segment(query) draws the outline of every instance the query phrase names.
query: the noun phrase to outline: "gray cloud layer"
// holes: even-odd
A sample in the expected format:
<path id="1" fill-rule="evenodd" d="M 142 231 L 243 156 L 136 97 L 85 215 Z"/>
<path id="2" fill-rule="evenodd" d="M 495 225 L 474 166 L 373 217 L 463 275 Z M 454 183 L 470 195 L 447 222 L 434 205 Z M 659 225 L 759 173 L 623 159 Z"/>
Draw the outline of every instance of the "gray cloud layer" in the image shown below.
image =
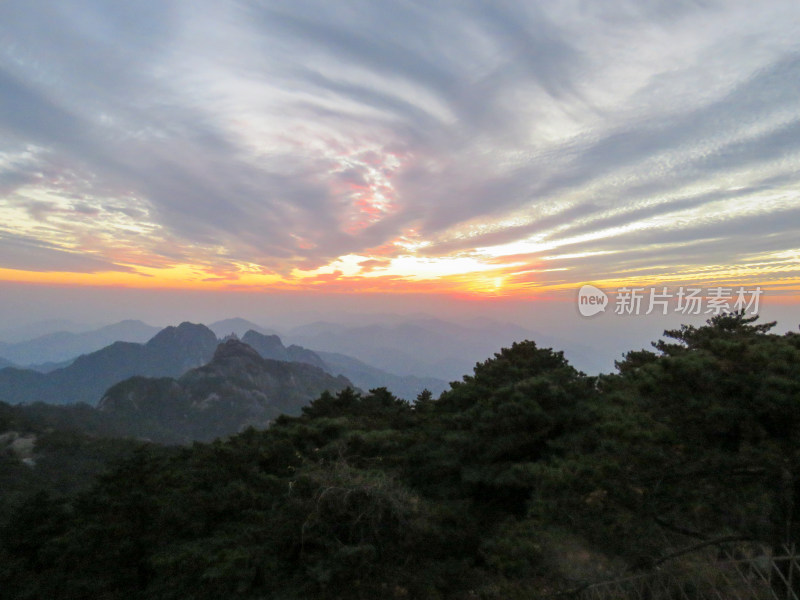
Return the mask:
<path id="1" fill-rule="evenodd" d="M 711 257 L 693 247 L 714 238 L 714 260 L 735 265 L 758 253 L 796 249 L 800 139 L 800 6 L 795 1 L 741 2 L 614 1 L 583 8 L 580 3 L 518 2 L 130 2 L 10 0 L 0 4 L 0 201 L 6 207 L 6 232 L 0 231 L 0 267 L 51 270 L 127 269 L 96 238 L 127 256 L 133 247 L 152 265 L 186 258 L 219 273 L 245 262 L 286 274 L 294 267 L 316 267 L 347 253 L 365 253 L 411 232 L 430 242 L 426 255 L 452 255 L 519 241 L 552 242 L 623 227 L 595 240 L 575 240 L 563 252 L 614 252 L 585 262 L 579 273 L 598 267 L 611 274 L 633 264 L 701 263 Z M 690 227 L 648 224 L 648 219 L 670 219 L 695 219 Z M 95 249 L 97 258 L 72 260 L 80 248 Z"/>

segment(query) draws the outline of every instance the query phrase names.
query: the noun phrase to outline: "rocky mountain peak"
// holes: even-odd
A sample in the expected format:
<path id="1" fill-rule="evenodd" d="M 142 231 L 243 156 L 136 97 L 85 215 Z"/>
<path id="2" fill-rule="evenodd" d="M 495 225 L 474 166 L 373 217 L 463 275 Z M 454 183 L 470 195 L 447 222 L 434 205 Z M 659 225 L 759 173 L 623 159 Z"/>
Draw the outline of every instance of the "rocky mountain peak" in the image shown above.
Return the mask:
<path id="1" fill-rule="evenodd" d="M 211 364 L 226 363 L 232 360 L 238 360 L 247 359 L 259 362 L 263 360 L 256 350 L 247 344 L 236 338 L 229 338 L 218 345 L 213 357 Z"/>
<path id="2" fill-rule="evenodd" d="M 209 344 L 216 345 L 217 341 L 216 335 L 205 325 L 184 322 L 177 326 L 169 326 L 163 329 L 147 342 L 147 346 L 152 347 L 161 347 L 190 346 L 194 345 L 205 346 Z"/>

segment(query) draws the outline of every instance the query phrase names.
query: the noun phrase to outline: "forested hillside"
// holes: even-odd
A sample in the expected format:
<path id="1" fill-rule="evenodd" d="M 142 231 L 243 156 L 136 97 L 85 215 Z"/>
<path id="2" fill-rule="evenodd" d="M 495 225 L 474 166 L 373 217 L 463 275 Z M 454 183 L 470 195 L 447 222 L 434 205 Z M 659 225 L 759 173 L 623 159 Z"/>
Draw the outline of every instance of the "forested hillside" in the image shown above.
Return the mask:
<path id="1" fill-rule="evenodd" d="M 631 352 L 613 374 L 590 378 L 572 368 L 560 353 L 524 341 L 501 351 L 436 399 L 423 393 L 413 405 L 385 391 L 324 393 L 297 417 L 279 417 L 267 431 L 250 430 L 227 440 L 168 452 L 147 446 L 97 481 L 90 490 L 73 495 L 41 494 L 10 509 L 0 534 L 0 598 L 212 599 L 221 598 L 336 598 L 525 599 L 550 596 L 592 580 L 654 567 L 665 557 L 722 540 L 757 542 L 766 549 L 800 541 L 797 519 L 800 494 L 800 334 L 769 334 L 770 326 L 739 315 L 721 315 L 702 327 L 668 331 L 652 352 Z"/>

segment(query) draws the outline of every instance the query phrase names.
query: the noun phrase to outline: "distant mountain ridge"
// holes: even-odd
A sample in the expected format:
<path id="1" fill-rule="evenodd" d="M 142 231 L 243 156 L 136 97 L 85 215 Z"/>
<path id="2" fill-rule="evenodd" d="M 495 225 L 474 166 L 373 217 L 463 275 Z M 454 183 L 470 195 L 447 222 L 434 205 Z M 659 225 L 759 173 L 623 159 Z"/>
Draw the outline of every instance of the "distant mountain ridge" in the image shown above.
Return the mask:
<path id="1" fill-rule="evenodd" d="M 77 323 L 67 319 L 46 319 L 37 322 L 19 325 L 4 329 L 0 331 L 0 342 L 11 344 L 19 342 L 25 342 L 55 332 L 62 332 L 79 333 L 91 331 L 97 329 L 97 325 L 93 326 L 83 323 Z"/>
<path id="2" fill-rule="evenodd" d="M 125 342 L 116 342 L 100 350 L 79 357 L 66 367 L 46 373 L 16 368 L 7 368 L 0 370 L 0 400 L 11 404 L 41 402 L 56 404 L 83 402 L 94 405 L 111 385 L 134 375 L 178 377 L 188 369 L 205 364 L 213 357 L 218 341 L 213 332 L 207 326 L 185 322 L 177 326 L 170 326 L 160 331 L 144 344 Z"/>
<path id="3" fill-rule="evenodd" d="M 293 342 L 315 350 L 343 354 L 354 357 L 371 366 L 402 375 L 439 378 L 448 380 L 459 379 L 473 368 L 476 362 L 515 341 L 539 338 L 535 334 L 518 326 L 494 321 L 477 323 L 473 326 L 461 325 L 433 318 L 425 318 L 391 324 L 376 324 L 346 327 L 336 324 L 320 322 L 294 329 L 287 336 Z"/>
<path id="4" fill-rule="evenodd" d="M 222 320 L 211 323 L 208 327 L 216 334 L 218 338 L 222 339 L 231 334 L 234 334 L 241 338 L 245 335 L 247 331 L 252 330 L 264 335 L 271 335 L 277 333 L 271 330 L 266 329 L 250 321 L 239 317 L 235 317 Z"/>
<path id="5" fill-rule="evenodd" d="M 365 391 L 381 387 L 385 387 L 396 396 L 412 402 L 425 390 L 430 391 L 434 397 L 438 397 L 441 393 L 449 388 L 449 383 L 442 379 L 431 377 L 419 377 L 412 375 L 396 375 L 369 365 L 348 355 L 320 351 L 316 353 L 325 363 L 329 372 L 343 374 Z"/>
<path id="6" fill-rule="evenodd" d="M 42 335 L 30 340 L 13 343 L 0 343 L 0 356 L 17 365 L 23 366 L 47 363 L 59 363 L 103 348 L 117 341 L 144 343 L 159 332 L 159 328 L 151 326 L 137 320 L 127 320 L 86 332 L 77 332 L 59 331 Z"/>
<path id="7" fill-rule="evenodd" d="M 426 388 L 436 396 L 449 387 L 448 383 L 443 380 L 431 377 L 401 376 L 373 367 L 353 357 L 335 353 L 314 351 L 293 344 L 286 348 L 278 335 L 264 335 L 251 330 L 246 333 L 242 340 L 256 350 L 262 357 L 276 360 L 301 362 L 317 366 L 334 375 L 343 375 L 363 390 L 385 387 L 396 396 L 412 401 Z"/>
<path id="8" fill-rule="evenodd" d="M 518 325 L 487 318 L 481 318 L 459 323 L 424 316 L 420 318 L 349 326 L 321 321 L 294 328 L 285 335 L 285 339 L 318 352 L 328 352 L 348 355 L 381 370 L 402 375 L 437 378 L 449 381 L 461 379 L 463 375 L 471 372 L 476 363 L 515 342 L 534 340 L 542 347 L 563 347 L 567 356 L 578 368 L 594 371 L 597 365 L 590 348 L 529 330 Z"/>
<path id="9" fill-rule="evenodd" d="M 185 322 L 176 327 L 172 326 L 159 331 L 144 344 L 116 341 L 99 350 L 82 355 L 68 363 L 36 365 L 32 368 L 4 368 L 0 362 L 0 400 L 12 404 L 43 402 L 50 404 L 69 404 L 83 401 L 94 406 L 109 387 L 129 377 L 177 377 L 190 369 L 206 364 L 213 356 L 218 342 L 217 335 L 207 326 Z M 263 332 L 268 330 L 259 327 L 260 331 L 249 329 L 242 335 L 242 341 L 256 350 L 263 358 L 280 361 L 305 363 L 321 369 L 334 376 L 343 375 L 359 388 L 366 390 L 384 386 L 399 397 L 412 401 L 425 388 L 437 395 L 449 386 L 444 380 L 432 377 L 402 376 L 370 365 L 354 357 L 334 352 L 325 353 L 325 359 L 318 353 L 298 345 L 285 346 L 279 336 Z M 212 324 L 221 332 L 233 333 L 253 323 L 237 317 Z M 121 327 L 111 326 L 104 331 L 119 331 Z M 117 325 L 137 323 L 149 327 L 136 321 L 127 321 Z"/>
<path id="10" fill-rule="evenodd" d="M 178 379 L 134 377 L 116 384 L 107 391 L 97 406 L 100 411 L 126 423 L 132 433 L 158 440 L 179 441 L 205 441 L 236 433 L 249 426 L 264 428 L 280 414 L 299 414 L 302 407 L 308 404 L 326 390 L 335 393 L 354 385 L 343 376 L 334 377 L 315 366 L 302 363 L 265 359 L 254 349 L 238 339 L 232 338 L 220 344 L 208 364 L 188 371 Z"/>
<path id="11" fill-rule="evenodd" d="M 249 329 L 242 338 L 243 342 L 249 345 L 257 351 L 262 357 L 275 360 L 307 363 L 318 367 L 327 370 L 327 366 L 321 358 L 314 352 L 300 346 L 292 345 L 286 348 L 278 335 L 265 335 Z"/>

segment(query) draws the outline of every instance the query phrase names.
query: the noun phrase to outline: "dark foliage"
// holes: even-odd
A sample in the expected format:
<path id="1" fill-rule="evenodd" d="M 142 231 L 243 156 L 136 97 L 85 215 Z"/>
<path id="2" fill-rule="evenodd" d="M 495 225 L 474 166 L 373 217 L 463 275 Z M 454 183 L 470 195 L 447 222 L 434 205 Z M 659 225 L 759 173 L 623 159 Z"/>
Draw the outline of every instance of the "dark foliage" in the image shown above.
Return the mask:
<path id="1" fill-rule="evenodd" d="M 590 378 L 573 369 L 561 354 L 526 341 L 501 351 L 437 399 L 424 392 L 413 405 L 380 388 L 365 394 L 350 389 L 322 394 L 295 417 L 279 416 L 266 431 L 248 430 L 227 440 L 178 449 L 144 446 L 82 491 L 39 493 L 16 505 L 0 532 L 0 598 L 176 599 L 181 598 L 365 598 L 535 598 L 580 581 L 647 566 L 703 540 L 742 538 L 773 546 L 800 541 L 795 517 L 800 491 L 800 335 L 777 336 L 742 315 L 722 315 L 702 327 L 668 331 L 652 352 L 629 353 L 615 374 Z M 0 420 L 17 418 L 0 411 Z"/>

